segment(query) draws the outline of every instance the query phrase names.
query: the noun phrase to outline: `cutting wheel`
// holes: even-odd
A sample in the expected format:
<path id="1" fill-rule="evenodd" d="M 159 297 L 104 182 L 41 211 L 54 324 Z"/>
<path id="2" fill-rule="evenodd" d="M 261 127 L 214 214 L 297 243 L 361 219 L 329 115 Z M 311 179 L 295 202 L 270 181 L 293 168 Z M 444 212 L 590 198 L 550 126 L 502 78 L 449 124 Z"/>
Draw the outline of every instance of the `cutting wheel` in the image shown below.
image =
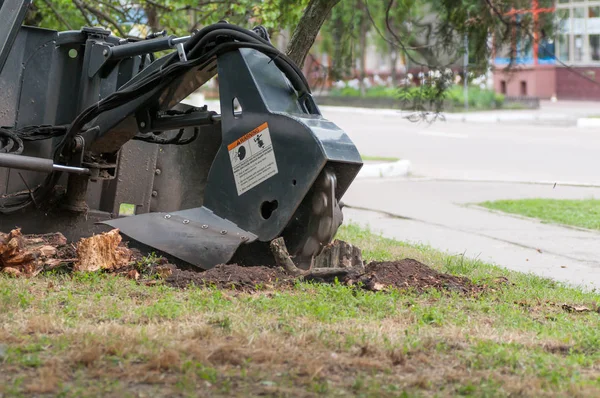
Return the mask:
<path id="1" fill-rule="evenodd" d="M 307 196 L 295 216 L 294 221 L 284 234 L 284 238 L 295 263 L 300 267 L 305 268 L 309 267 L 314 256 L 319 255 L 325 246 L 331 242 L 343 221 L 343 214 L 335 195 L 337 184 L 336 174 L 331 169 L 325 169 L 316 180 L 311 191 Z M 297 231 L 306 231 L 302 234 L 293 233 Z"/>

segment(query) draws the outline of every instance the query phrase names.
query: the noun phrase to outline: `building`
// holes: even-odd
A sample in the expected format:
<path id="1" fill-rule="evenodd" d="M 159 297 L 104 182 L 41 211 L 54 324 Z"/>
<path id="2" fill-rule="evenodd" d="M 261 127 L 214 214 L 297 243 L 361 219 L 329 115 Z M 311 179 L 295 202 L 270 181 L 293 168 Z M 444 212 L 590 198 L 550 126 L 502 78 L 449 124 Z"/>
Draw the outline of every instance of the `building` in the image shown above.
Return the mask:
<path id="1" fill-rule="evenodd" d="M 494 56 L 494 87 L 497 92 L 510 96 L 527 96 L 543 98 L 590 100 L 600 100 L 600 0 L 532 0 L 530 9 L 512 10 L 506 12 L 506 16 L 517 20 L 526 15 L 533 18 L 534 30 L 530 42 L 513 40 L 511 50 L 503 49 Z M 543 21 L 548 21 L 548 17 L 557 18 L 558 28 L 554 37 L 546 37 Z M 510 71 L 503 70 L 509 62 L 508 51 L 512 51 L 516 55 L 513 67 Z"/>

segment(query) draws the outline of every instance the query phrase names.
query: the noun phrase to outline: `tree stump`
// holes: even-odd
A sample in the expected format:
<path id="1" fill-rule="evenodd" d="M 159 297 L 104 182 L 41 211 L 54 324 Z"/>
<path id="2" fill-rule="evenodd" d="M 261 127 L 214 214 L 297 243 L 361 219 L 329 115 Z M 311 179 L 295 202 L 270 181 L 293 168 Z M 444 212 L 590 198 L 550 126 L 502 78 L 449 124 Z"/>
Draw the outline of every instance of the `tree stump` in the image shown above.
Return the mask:
<path id="1" fill-rule="evenodd" d="M 342 278 L 352 274 L 360 273 L 364 270 L 364 266 L 362 262 L 362 256 L 359 249 L 342 241 L 335 241 L 339 243 L 330 245 L 330 249 L 324 257 L 324 260 L 317 260 L 313 261 L 313 266 L 316 262 L 325 263 L 331 266 L 327 267 L 312 267 L 307 270 L 302 270 L 295 265 L 287 249 L 283 237 L 272 240 L 270 246 L 277 265 L 283 268 L 289 274 L 300 279 L 313 280 L 330 281 L 336 278 Z M 359 264 L 356 260 L 347 259 L 344 264 L 349 266 L 343 267 L 339 267 L 344 255 L 352 252 L 356 258 L 360 260 Z M 339 246 L 341 249 L 333 249 L 334 246 Z"/>
<path id="2" fill-rule="evenodd" d="M 324 248 L 322 253 L 315 258 L 314 265 L 317 268 L 359 268 L 364 270 L 364 266 L 361 249 L 341 240 L 335 240 Z"/>
<path id="3" fill-rule="evenodd" d="M 45 268 L 49 267 L 52 268 L 69 261 L 74 261 L 74 259 L 69 260 L 59 258 L 58 252 L 58 248 L 67 244 L 66 238 L 60 233 L 52 233 L 40 235 L 23 235 L 20 229 L 14 229 L 9 234 L 0 233 L 0 271 L 15 276 L 35 276 Z"/>

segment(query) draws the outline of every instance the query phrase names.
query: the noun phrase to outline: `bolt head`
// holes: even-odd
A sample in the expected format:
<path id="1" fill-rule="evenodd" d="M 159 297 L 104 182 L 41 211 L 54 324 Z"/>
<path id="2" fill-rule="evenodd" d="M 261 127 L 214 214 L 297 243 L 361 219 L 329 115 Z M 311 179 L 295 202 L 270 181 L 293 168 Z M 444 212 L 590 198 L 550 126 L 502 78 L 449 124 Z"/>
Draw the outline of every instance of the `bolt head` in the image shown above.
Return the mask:
<path id="1" fill-rule="evenodd" d="M 165 219 L 169 219 L 172 217 L 170 216 L 172 215 L 168 214 L 164 216 Z"/>
<path id="2" fill-rule="evenodd" d="M 208 229 L 208 225 L 204 224 L 204 226 L 203 224 L 201 228 L 204 229 Z"/>
<path id="3" fill-rule="evenodd" d="M 155 171 L 155 175 L 160 175 L 161 174 L 161 170 L 160 169 L 156 169 Z"/>
<path id="4" fill-rule="evenodd" d="M 184 220 L 183 219 L 183 224 L 189 224 L 190 222 L 190 220 L 186 220 L 188 219 Z"/>
<path id="5" fill-rule="evenodd" d="M 221 233 L 222 235 L 226 235 L 227 234 L 227 230 L 222 230 Z"/>
<path id="6" fill-rule="evenodd" d="M 156 197 L 158 196 L 158 192 L 156 191 L 152 191 L 151 195 L 153 196 L 151 197 Z"/>
<path id="7" fill-rule="evenodd" d="M 139 124 L 141 128 L 144 128 L 146 125 L 146 123 L 142 121 L 143 122 L 139 122 L 141 123 Z"/>

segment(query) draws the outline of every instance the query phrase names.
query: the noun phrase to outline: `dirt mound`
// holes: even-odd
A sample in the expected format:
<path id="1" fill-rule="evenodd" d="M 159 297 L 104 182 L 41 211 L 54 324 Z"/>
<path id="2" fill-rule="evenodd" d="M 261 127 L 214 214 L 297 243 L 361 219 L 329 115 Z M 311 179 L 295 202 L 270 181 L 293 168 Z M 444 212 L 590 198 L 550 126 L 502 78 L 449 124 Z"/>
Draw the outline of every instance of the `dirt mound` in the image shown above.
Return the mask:
<path id="1" fill-rule="evenodd" d="M 413 259 L 404 259 L 404 260 L 393 262 L 372 262 L 367 265 L 363 274 L 350 277 L 346 282 L 360 283 L 373 290 L 382 290 L 377 286 L 392 287 L 400 289 L 413 289 L 420 291 L 432 288 L 467 293 L 478 289 L 478 287 L 467 278 L 454 276 L 449 274 L 441 273 L 422 263 Z"/>
<path id="2" fill-rule="evenodd" d="M 412 259 L 405 259 L 397 262 L 373 262 L 367 265 L 364 272 L 358 273 L 353 273 L 341 278 L 340 282 L 351 285 L 361 285 L 364 289 L 377 291 L 388 288 L 411 289 L 422 291 L 432 288 L 467 293 L 477 291 L 479 287 L 466 278 L 441 273 L 424 264 Z M 220 288 L 233 288 L 239 290 L 252 290 L 263 287 L 280 287 L 288 284 L 296 278 L 286 273 L 282 268 L 273 268 L 260 266 L 252 267 L 244 267 L 235 265 L 220 265 L 207 271 L 202 272 L 174 269 L 172 275 L 166 279 L 167 284 L 176 287 L 183 288 L 193 284 L 199 286 L 214 286 Z"/>
<path id="3" fill-rule="evenodd" d="M 280 285 L 288 283 L 293 278 L 287 274 L 280 268 L 273 268 L 260 266 L 250 267 L 244 267 L 234 264 L 229 265 L 219 265 L 209 270 L 202 272 L 198 272 L 176 269 L 166 281 L 170 285 L 181 288 L 186 287 L 192 284 L 199 286 L 213 286 L 221 288 L 254 289 L 260 287 Z"/>

